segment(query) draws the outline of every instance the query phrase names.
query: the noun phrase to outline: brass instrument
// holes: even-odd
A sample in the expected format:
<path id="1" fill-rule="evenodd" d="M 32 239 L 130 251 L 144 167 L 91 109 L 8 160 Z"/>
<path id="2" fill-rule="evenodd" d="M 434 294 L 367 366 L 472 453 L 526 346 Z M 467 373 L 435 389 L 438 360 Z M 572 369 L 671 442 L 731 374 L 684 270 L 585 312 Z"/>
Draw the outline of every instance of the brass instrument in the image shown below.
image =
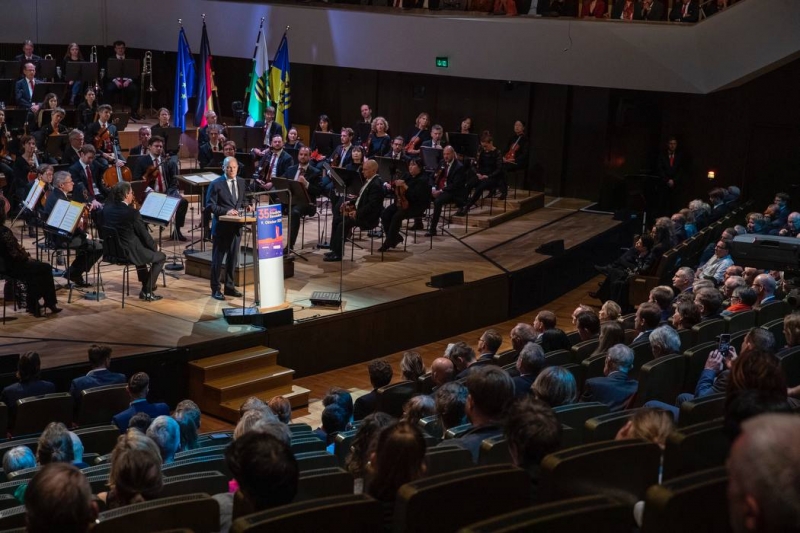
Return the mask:
<path id="1" fill-rule="evenodd" d="M 94 88 L 95 95 L 99 99 L 101 94 L 99 82 L 99 78 L 103 78 L 104 70 L 101 70 L 99 77 L 95 79 Z M 97 50 L 97 46 L 92 46 L 91 49 L 89 61 L 94 63 L 98 63 Z"/>
<path id="2" fill-rule="evenodd" d="M 55 58 L 50 54 L 45 54 L 44 58 L 42 59 L 47 60 L 52 60 Z M 61 68 L 57 66 L 57 76 L 60 75 Z M 50 81 L 53 82 L 57 81 L 57 78 L 50 78 Z M 37 65 L 37 69 L 38 71 L 38 67 Z"/>
<path id="3" fill-rule="evenodd" d="M 153 111 L 152 106 L 152 97 L 153 93 L 157 92 L 153 84 L 152 63 L 152 51 L 146 51 L 142 64 L 142 68 L 140 84 L 141 89 L 140 92 L 140 99 L 138 112 L 141 116 L 144 111 L 144 93 L 146 92 L 150 94 L 151 100 L 151 112 Z M 145 90 L 145 79 L 148 79 L 148 85 Z"/>

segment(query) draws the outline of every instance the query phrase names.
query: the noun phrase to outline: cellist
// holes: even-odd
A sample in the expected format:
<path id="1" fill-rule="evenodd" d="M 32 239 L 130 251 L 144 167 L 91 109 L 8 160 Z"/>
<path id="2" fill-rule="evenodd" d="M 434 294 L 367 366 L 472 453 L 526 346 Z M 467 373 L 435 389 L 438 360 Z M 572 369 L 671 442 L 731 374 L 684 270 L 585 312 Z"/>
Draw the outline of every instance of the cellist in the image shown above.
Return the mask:
<path id="1" fill-rule="evenodd" d="M 97 161 L 102 171 L 106 170 L 110 164 L 114 164 L 119 167 L 124 166 L 124 161 L 115 157 L 114 152 L 114 145 L 118 140 L 117 127 L 110 123 L 112 108 L 110 105 L 105 104 L 98 107 L 98 120 L 89 125 L 86 132 L 87 139 L 95 148 L 97 152 Z"/>

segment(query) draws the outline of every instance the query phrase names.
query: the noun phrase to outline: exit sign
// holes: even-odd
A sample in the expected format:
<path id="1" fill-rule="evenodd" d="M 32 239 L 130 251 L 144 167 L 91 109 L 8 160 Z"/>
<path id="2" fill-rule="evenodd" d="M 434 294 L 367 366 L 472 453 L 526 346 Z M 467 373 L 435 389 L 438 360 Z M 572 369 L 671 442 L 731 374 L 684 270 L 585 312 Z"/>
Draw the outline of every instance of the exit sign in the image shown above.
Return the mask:
<path id="1" fill-rule="evenodd" d="M 447 57 L 436 57 L 436 67 L 441 68 L 448 68 L 449 66 L 449 58 Z"/>

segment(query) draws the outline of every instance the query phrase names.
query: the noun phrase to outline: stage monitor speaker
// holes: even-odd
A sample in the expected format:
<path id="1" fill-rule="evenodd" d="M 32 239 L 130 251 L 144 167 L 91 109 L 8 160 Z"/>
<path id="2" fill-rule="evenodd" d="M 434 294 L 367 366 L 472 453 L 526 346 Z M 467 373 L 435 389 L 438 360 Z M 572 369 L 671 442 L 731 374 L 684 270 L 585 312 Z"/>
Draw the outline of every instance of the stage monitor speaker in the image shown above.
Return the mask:
<path id="1" fill-rule="evenodd" d="M 800 266 L 800 240 L 793 237 L 761 235 L 750 235 L 737 235 L 732 242 L 731 251 L 731 256 L 736 264 L 745 267 L 772 270 L 798 270 Z"/>
<path id="2" fill-rule="evenodd" d="M 232 325 L 238 325 L 245 324 L 267 328 L 277 327 L 287 325 L 292 325 L 294 321 L 292 308 L 281 309 L 276 311 L 260 313 L 256 308 L 243 308 L 223 308 L 223 315 L 227 322 Z"/>
<path id="3" fill-rule="evenodd" d="M 447 273 L 431 276 L 430 282 L 425 284 L 428 286 L 434 288 L 445 288 L 454 286 L 463 285 L 464 279 L 463 271 L 453 271 Z"/>
<path id="4" fill-rule="evenodd" d="M 536 251 L 534 252 L 545 255 L 558 256 L 563 255 L 564 251 L 564 239 L 558 239 L 543 244 L 534 250 Z"/>

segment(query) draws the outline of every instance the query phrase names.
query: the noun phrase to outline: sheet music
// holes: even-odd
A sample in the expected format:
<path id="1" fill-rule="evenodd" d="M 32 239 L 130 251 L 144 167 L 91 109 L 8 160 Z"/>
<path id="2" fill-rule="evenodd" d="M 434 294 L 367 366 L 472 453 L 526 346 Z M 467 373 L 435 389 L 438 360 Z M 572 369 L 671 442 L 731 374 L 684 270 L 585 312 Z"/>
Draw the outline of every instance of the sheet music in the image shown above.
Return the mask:
<path id="1" fill-rule="evenodd" d="M 70 202 L 66 200 L 59 199 L 47 220 L 47 225 L 69 233 L 73 233 L 75 227 L 84 209 L 84 204 L 77 202 Z"/>
<path id="2" fill-rule="evenodd" d="M 181 199 L 165 195 L 167 194 L 151 192 L 147 196 L 143 204 L 140 209 L 140 213 L 142 217 L 152 219 L 161 222 L 165 224 L 169 223 Z"/>
<path id="3" fill-rule="evenodd" d="M 24 202 L 24 206 L 30 211 L 34 211 L 35 207 L 39 200 L 44 189 L 44 182 L 38 179 L 31 188 Z"/>

